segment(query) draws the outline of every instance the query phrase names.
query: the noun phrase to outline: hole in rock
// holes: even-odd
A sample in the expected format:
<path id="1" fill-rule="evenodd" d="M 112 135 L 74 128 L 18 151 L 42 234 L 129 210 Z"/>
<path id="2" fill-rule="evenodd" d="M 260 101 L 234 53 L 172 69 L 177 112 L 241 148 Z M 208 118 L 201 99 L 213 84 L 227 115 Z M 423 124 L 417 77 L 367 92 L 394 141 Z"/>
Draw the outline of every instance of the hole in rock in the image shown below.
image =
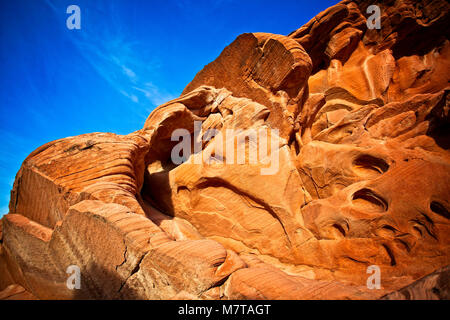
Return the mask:
<path id="1" fill-rule="evenodd" d="M 346 232 L 345 230 L 340 224 L 336 223 L 331 226 L 334 228 L 335 232 L 334 234 L 338 237 L 335 237 L 338 239 L 346 236 Z"/>
<path id="2" fill-rule="evenodd" d="M 450 146 L 450 130 L 448 130 L 450 123 L 446 110 L 449 100 L 448 91 L 446 91 L 444 95 L 440 101 L 434 106 L 430 113 L 426 116 L 425 120 L 429 121 L 428 129 L 426 134 L 434 139 L 435 143 L 440 147 L 446 150 L 448 150 Z"/>
<path id="3" fill-rule="evenodd" d="M 393 238 L 397 232 L 397 230 L 393 227 L 389 225 L 383 225 L 377 230 L 377 234 L 382 237 L 387 238 Z"/>
<path id="4" fill-rule="evenodd" d="M 359 207 L 363 210 L 374 212 L 382 212 L 387 211 L 388 205 L 386 201 L 381 197 L 371 190 L 366 188 L 354 192 L 353 199 L 353 204 Z"/>
<path id="5" fill-rule="evenodd" d="M 144 175 L 144 182 L 141 191 L 141 196 L 144 201 L 166 214 L 172 214 L 173 208 L 171 197 L 172 191 L 170 185 L 170 179 L 169 175 L 172 170 L 178 167 L 178 164 L 173 163 L 171 156 L 171 150 L 177 142 L 173 142 L 167 139 L 164 144 L 160 144 L 161 148 L 158 150 L 151 150 L 150 156 L 146 161 L 146 167 Z"/>
<path id="6" fill-rule="evenodd" d="M 450 219 L 450 214 L 448 211 L 445 207 L 445 206 L 440 203 L 436 201 L 432 201 L 430 204 L 430 208 L 433 212 L 438 214 L 448 219 Z"/>
<path id="7" fill-rule="evenodd" d="M 363 176 L 370 178 L 374 178 L 386 172 L 389 168 L 387 162 L 382 159 L 369 155 L 361 155 L 355 159 L 353 163 L 354 169 L 358 175 Z"/>
<path id="8" fill-rule="evenodd" d="M 390 264 L 391 266 L 395 266 L 396 264 L 396 260 L 394 255 L 392 251 L 388 245 L 384 244 L 381 246 L 383 246 L 390 259 Z"/>
<path id="9" fill-rule="evenodd" d="M 414 225 L 413 229 L 419 237 L 422 237 L 423 234 L 420 228 L 421 227 L 415 226 Z"/>

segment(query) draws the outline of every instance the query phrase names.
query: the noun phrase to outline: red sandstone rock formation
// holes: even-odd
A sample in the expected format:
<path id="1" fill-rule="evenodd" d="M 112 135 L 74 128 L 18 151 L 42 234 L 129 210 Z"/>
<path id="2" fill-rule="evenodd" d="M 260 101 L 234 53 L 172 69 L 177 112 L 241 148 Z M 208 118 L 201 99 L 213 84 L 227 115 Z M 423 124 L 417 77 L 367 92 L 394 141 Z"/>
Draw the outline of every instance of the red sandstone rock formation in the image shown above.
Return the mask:
<path id="1" fill-rule="evenodd" d="M 151 113 L 142 130 L 123 136 L 106 133 L 92 133 L 51 142 L 37 149 L 26 159 L 17 175 L 11 195 L 10 213 L 4 216 L 0 225 L 0 298 L 79 299 L 351 299 L 448 298 L 450 253 L 450 209 L 449 99 L 450 31 L 449 4 L 445 1 L 392 1 L 378 4 L 381 9 L 381 30 L 368 29 L 366 25 L 368 1 L 346 0 L 328 9 L 288 36 L 259 33 L 241 35 L 215 60 L 198 73 L 179 98 L 160 106 Z M 224 138 L 203 139 L 199 149 L 181 164 L 174 163 L 171 153 L 178 142 L 170 140 L 175 129 L 184 129 L 193 134 L 196 121 L 202 121 L 202 134 L 213 128 Z M 267 156 L 278 163 L 276 174 L 261 174 L 267 163 L 249 161 L 251 149 L 245 133 L 263 131 L 277 139 Z M 81 269 L 81 289 L 70 290 L 66 284 L 70 264 Z M 381 272 L 381 289 L 367 288 L 367 267 L 377 265 Z M 233 151 L 244 150 L 247 161 L 225 163 L 230 140 Z M 226 131 L 238 129 L 244 138 L 229 136 Z M 208 163 L 195 163 L 195 157 L 200 157 Z"/>

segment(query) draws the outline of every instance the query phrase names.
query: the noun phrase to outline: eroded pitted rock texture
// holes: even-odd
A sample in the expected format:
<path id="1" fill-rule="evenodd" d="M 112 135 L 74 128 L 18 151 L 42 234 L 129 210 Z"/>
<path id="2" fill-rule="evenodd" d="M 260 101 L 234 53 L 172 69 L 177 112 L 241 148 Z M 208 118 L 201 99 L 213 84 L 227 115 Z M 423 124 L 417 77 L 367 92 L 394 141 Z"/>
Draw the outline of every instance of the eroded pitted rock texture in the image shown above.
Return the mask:
<path id="1" fill-rule="evenodd" d="M 105 133 L 93 133 L 51 142 L 34 151 L 22 164 L 11 193 L 10 212 L 0 222 L 0 272 L 1 297 L 34 297 L 42 299 L 110 298 L 125 299 L 352 299 L 448 297 L 448 271 L 450 260 L 450 209 L 449 98 L 449 4 L 445 1 L 402 1 L 381 2 L 381 30 L 366 28 L 368 1 L 343 1 L 316 16 L 304 26 L 287 36 L 259 33 L 241 35 L 195 77 L 180 97 L 153 110 L 142 130 L 123 136 Z M 174 161 L 172 152 L 179 142 L 172 139 L 173 132 L 183 128 L 191 140 L 192 154 L 181 162 Z M 251 132 L 264 133 L 274 141 L 267 154 L 253 155 Z M 66 284 L 68 266 L 77 265 L 81 272 L 81 289 L 69 290 Z M 381 289 L 367 288 L 367 267 L 374 265 L 381 269 Z M 196 124 L 201 123 L 200 144 L 196 144 Z M 239 134 L 230 137 L 229 130 Z"/>

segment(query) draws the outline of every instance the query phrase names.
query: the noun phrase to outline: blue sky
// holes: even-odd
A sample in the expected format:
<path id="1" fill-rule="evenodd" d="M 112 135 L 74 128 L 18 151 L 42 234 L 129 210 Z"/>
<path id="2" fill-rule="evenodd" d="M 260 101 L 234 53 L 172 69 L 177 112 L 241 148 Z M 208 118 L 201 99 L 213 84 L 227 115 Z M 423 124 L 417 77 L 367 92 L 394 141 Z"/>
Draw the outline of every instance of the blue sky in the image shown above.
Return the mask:
<path id="1" fill-rule="evenodd" d="M 49 141 L 90 132 L 113 132 L 119 134 L 127 134 L 141 128 L 150 112 L 158 105 L 178 96 L 183 89 L 204 66 L 216 58 L 227 44 L 232 42 L 239 34 L 247 32 L 265 32 L 286 34 L 300 27 L 318 13 L 338 1 L 271 0 L 216 0 L 212 1 L 192 0 L 156 1 L 145 0 L 0 0 L 0 151 L 0 216 L 8 212 L 10 192 L 15 176 L 26 156 L 39 146 Z M 81 30 L 69 30 L 66 26 L 66 8 L 73 3 L 81 8 Z"/>

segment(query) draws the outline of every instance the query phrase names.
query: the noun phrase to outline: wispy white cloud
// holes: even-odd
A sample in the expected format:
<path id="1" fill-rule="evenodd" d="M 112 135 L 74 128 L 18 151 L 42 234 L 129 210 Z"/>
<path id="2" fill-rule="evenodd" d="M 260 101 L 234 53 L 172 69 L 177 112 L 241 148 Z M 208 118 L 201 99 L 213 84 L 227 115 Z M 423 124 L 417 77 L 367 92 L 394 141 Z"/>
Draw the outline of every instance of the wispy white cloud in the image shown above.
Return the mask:
<path id="1" fill-rule="evenodd" d="M 154 84 L 150 82 L 145 82 L 142 87 L 136 87 L 138 86 L 132 87 L 136 90 L 140 92 L 145 95 L 146 98 L 153 104 L 157 106 L 162 104 L 168 101 L 172 100 L 176 98 L 177 97 L 172 94 L 168 93 L 154 85 Z"/>
<path id="2" fill-rule="evenodd" d="M 132 94 L 129 93 L 123 90 L 119 90 L 120 93 L 131 100 L 131 101 L 135 103 L 139 103 L 139 99 L 136 95 Z"/>
<path id="3" fill-rule="evenodd" d="M 136 73 L 132 70 L 126 67 L 127 66 L 122 66 L 122 69 L 125 75 L 126 75 L 131 79 L 135 79 L 136 77 Z"/>
<path id="4" fill-rule="evenodd" d="M 161 71 L 159 61 L 150 55 L 145 55 L 145 47 L 137 41 L 133 41 L 132 36 L 123 32 L 120 27 L 120 23 L 116 23 L 118 18 L 118 10 L 114 6 L 114 2 L 102 2 L 102 6 L 98 9 L 105 21 L 101 20 L 104 25 L 96 25 L 97 29 L 93 30 L 87 27 L 83 28 L 83 21 L 93 17 L 87 17 L 87 19 L 83 19 L 83 14 L 87 14 L 81 7 L 82 19 L 82 23 L 81 30 L 72 31 L 71 38 L 74 44 L 85 58 L 102 78 L 106 81 L 118 92 L 129 99 L 133 103 L 141 105 L 147 109 L 149 103 L 153 104 L 152 108 L 173 99 L 175 95 L 164 90 L 154 83 L 154 75 Z M 46 2 L 56 15 L 61 15 L 61 11 L 54 6 L 49 0 Z M 111 21 L 106 17 L 110 17 Z M 96 10 L 89 10 L 93 12 Z"/>

